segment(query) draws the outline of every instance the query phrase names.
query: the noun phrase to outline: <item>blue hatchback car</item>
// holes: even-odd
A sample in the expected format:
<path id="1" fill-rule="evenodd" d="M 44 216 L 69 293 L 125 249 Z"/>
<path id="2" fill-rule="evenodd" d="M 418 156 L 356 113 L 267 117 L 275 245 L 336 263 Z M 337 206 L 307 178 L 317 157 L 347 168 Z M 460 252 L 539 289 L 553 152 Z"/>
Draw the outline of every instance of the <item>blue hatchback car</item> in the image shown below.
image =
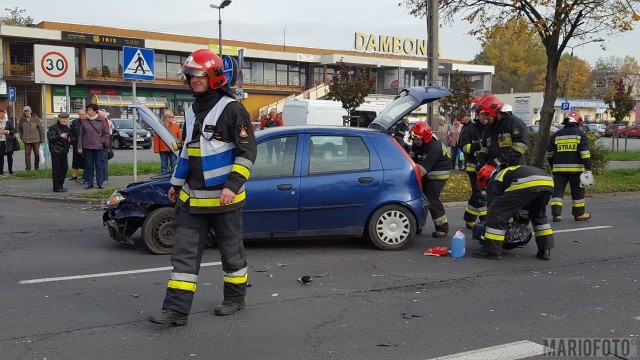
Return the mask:
<path id="1" fill-rule="evenodd" d="M 245 239 L 299 238 L 333 236 L 366 236 L 379 248 L 385 250 L 399 250 L 408 246 L 426 224 L 428 203 L 421 190 L 421 178 L 419 170 L 400 145 L 385 131 L 379 131 L 382 126 L 390 130 L 392 123 L 387 117 L 386 122 L 376 125 L 378 129 L 320 126 L 286 126 L 257 131 L 258 155 L 246 186 L 247 196 L 243 222 Z M 153 254 L 169 254 L 176 237 L 172 222 L 173 206 L 166 195 L 170 185 L 168 177 L 154 181 L 132 184 L 114 193 L 104 204 L 103 220 L 113 240 L 134 244 L 133 234 L 140 228 L 144 243 Z M 159 120 L 146 108 L 136 105 L 141 115 L 176 152 L 179 148 L 177 139 L 163 129 Z"/>

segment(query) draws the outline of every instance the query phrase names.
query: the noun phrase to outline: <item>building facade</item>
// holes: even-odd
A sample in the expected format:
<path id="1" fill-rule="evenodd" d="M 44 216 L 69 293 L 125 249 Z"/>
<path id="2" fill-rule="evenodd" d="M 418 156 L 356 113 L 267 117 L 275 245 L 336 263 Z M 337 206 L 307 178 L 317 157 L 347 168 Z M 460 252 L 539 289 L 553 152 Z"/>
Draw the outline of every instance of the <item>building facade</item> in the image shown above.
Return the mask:
<path id="1" fill-rule="evenodd" d="M 75 48 L 75 85 L 69 87 L 69 110 L 72 114 L 90 102 L 95 102 L 115 117 L 127 116 L 127 105 L 133 102 L 131 82 L 123 79 L 123 46 L 154 49 L 154 81 L 137 81 L 136 101 L 145 104 L 159 113 L 168 108 L 180 117 L 194 100 L 188 88 L 177 74 L 186 57 L 196 49 L 209 48 L 218 53 L 218 39 L 96 26 L 73 24 L 46 21 L 30 27 L 0 25 L 0 58 L 2 62 L 2 78 L 8 85 L 17 89 L 17 108 L 28 104 L 38 113 L 54 114 L 67 108 L 67 90 L 65 86 L 35 84 L 34 79 L 35 62 L 34 57 L 34 44 Z M 252 120 L 257 120 L 263 107 L 293 95 L 297 95 L 328 82 L 336 72 L 340 60 L 355 68 L 377 75 L 376 94 L 394 95 L 404 87 L 425 85 L 427 77 L 427 62 L 418 39 L 403 39 L 379 35 L 367 37 L 367 44 L 358 45 L 358 41 L 364 41 L 363 33 L 356 33 L 354 50 L 333 50 L 229 40 L 222 40 L 223 54 L 242 59 L 242 75 L 237 86 L 241 88 L 241 100 L 250 113 Z M 460 71 L 471 76 L 475 93 L 480 94 L 490 91 L 491 80 L 494 70 L 492 66 L 470 64 L 469 62 L 440 59 L 438 84 L 448 87 L 451 73 Z M 381 46 L 372 46 L 374 41 L 383 41 Z"/>

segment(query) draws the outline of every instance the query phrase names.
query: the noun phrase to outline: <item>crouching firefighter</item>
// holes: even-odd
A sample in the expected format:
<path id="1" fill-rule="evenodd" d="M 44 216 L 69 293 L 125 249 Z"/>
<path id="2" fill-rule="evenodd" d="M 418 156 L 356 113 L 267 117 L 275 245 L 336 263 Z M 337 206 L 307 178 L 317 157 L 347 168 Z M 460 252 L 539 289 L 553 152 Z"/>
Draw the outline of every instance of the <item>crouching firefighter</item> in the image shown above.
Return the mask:
<path id="1" fill-rule="evenodd" d="M 450 175 L 453 166 L 450 159 L 449 148 L 433 137 L 432 130 L 429 125 L 424 122 L 417 122 L 411 130 L 412 144 L 410 155 L 416 164 L 420 167 L 422 174 L 423 192 L 427 198 L 430 206 L 429 211 L 434 222 L 435 230 L 431 235 L 436 238 L 447 236 L 449 230 L 449 226 L 444 207 L 440 199 L 440 195 Z"/>
<path id="2" fill-rule="evenodd" d="M 149 316 L 151 322 L 173 326 L 186 324 L 195 292 L 204 248 L 210 229 L 213 228 L 222 263 L 224 300 L 215 310 L 215 315 L 228 315 L 244 308 L 247 283 L 247 264 L 242 236 L 242 208 L 245 203 L 245 185 L 256 158 L 257 148 L 248 113 L 241 103 L 236 102 L 224 76 L 222 59 L 209 50 L 201 49 L 192 53 L 182 66 L 181 71 L 194 94 L 195 102 L 185 113 L 184 142 L 168 195 L 170 200 L 177 201 L 174 216 L 176 239 L 171 260 L 172 268 L 161 313 Z"/>
<path id="3" fill-rule="evenodd" d="M 538 250 L 536 257 L 543 260 L 550 260 L 550 249 L 554 246 L 554 241 L 551 228 L 546 215 L 546 207 L 551 197 L 554 187 L 553 179 L 541 169 L 534 167 L 522 165 L 512 166 L 497 170 L 491 165 L 484 165 L 478 173 L 478 185 L 487 189 L 488 207 L 487 211 L 486 226 L 482 248 L 473 252 L 473 257 L 498 260 L 502 260 L 502 247 L 511 219 L 517 216 L 522 208 L 528 207 Z"/>

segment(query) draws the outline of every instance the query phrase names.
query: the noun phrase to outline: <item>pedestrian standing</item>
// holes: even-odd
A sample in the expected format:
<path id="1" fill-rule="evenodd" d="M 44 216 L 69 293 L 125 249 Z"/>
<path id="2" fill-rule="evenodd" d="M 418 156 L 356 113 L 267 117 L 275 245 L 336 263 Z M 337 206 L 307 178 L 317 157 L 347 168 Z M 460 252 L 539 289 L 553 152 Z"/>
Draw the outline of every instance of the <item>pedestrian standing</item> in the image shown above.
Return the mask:
<path id="1" fill-rule="evenodd" d="M 0 107 L 0 175 L 4 175 L 4 160 L 5 154 L 7 158 L 8 170 L 8 174 L 13 174 L 13 152 L 14 150 L 13 145 L 15 137 L 16 130 L 14 126 L 12 121 L 8 119 L 6 110 Z"/>
<path id="2" fill-rule="evenodd" d="M 68 168 L 68 154 L 70 146 L 70 130 L 68 126 L 69 118 L 69 114 L 65 112 L 61 112 L 58 116 L 58 121 L 54 124 L 50 126 L 47 132 L 47 137 L 51 154 L 52 171 L 53 191 L 56 192 L 67 192 L 67 189 L 63 187 Z"/>
<path id="3" fill-rule="evenodd" d="M 153 136 L 153 142 L 154 152 L 159 154 L 161 161 L 161 174 L 172 173 L 176 165 L 177 157 L 162 140 L 156 131 Z M 179 126 L 174 120 L 174 114 L 170 111 L 166 111 L 163 115 L 163 124 L 178 140 L 182 140 L 182 132 Z"/>
<path id="4" fill-rule="evenodd" d="M 105 145 L 104 157 L 103 176 L 103 184 L 109 184 L 109 152 L 106 148 L 110 148 L 112 143 L 113 125 L 110 119 L 108 118 L 109 114 L 103 110 L 99 110 L 98 113 L 100 117 L 104 120 L 108 128 L 109 139 Z M 136 136 L 136 133 L 134 129 L 134 136 Z"/>
<path id="5" fill-rule="evenodd" d="M 84 169 L 84 159 L 81 153 L 77 151 L 81 148 L 79 148 L 78 143 L 78 139 L 79 133 L 82 127 L 82 124 L 85 120 L 87 116 L 85 109 L 80 109 L 78 112 L 79 119 L 73 121 L 70 126 L 70 143 L 72 147 L 72 176 L 69 180 L 74 180 L 81 183 L 85 181 L 81 176 L 79 179 L 79 169 Z"/>
<path id="6" fill-rule="evenodd" d="M 85 160 L 84 177 L 86 184 L 85 189 L 91 189 L 94 185 L 94 174 L 95 176 L 97 185 L 99 189 L 103 189 L 104 173 L 104 157 L 105 147 L 108 146 L 109 137 L 108 126 L 104 120 L 98 113 L 98 105 L 91 103 L 86 106 L 87 118 L 82 124 L 82 127 L 79 133 L 78 140 L 78 152 L 83 155 Z"/>
<path id="7" fill-rule="evenodd" d="M 175 170 L 172 177 L 168 197 L 172 201 L 177 201 L 174 216 L 176 239 L 171 260 L 173 268 L 167 286 L 162 312 L 148 317 L 150 322 L 172 326 L 185 325 L 190 312 L 198 278 L 204 248 L 211 228 L 215 231 L 215 236 L 222 260 L 224 301 L 213 311 L 217 315 L 230 315 L 244 308 L 248 277 L 247 264 L 242 236 L 242 210 L 246 199 L 245 186 L 256 158 L 257 149 L 249 114 L 241 103 L 237 102 L 226 80 L 222 60 L 210 50 L 200 49 L 191 54 L 182 65 L 181 71 L 194 94 L 195 102 L 185 113 L 185 141 Z"/>
<path id="8" fill-rule="evenodd" d="M 438 122 L 438 126 L 437 130 L 435 134 L 438 141 L 444 145 L 444 146 L 449 147 L 450 145 L 449 133 L 448 128 L 446 124 L 446 119 L 442 116 L 438 116 L 437 120 Z"/>
<path id="9" fill-rule="evenodd" d="M 24 106 L 23 111 L 24 116 L 20 119 L 18 129 L 20 136 L 25 146 L 25 159 L 26 171 L 30 171 L 32 167 L 31 164 L 31 153 L 34 152 L 34 164 L 33 168 L 37 170 L 39 169 L 40 159 L 40 145 L 43 141 L 45 136 L 45 130 L 41 121 L 37 116 L 33 114 L 30 106 Z"/>
<path id="10" fill-rule="evenodd" d="M 459 116 L 456 116 L 453 121 L 453 125 L 449 131 L 448 136 L 450 141 L 451 157 L 452 164 L 454 169 L 457 167 L 460 170 L 464 170 L 463 165 L 464 167 L 463 161 L 459 161 L 459 155 L 458 157 L 459 147 L 459 140 L 462 128 L 461 120 Z"/>

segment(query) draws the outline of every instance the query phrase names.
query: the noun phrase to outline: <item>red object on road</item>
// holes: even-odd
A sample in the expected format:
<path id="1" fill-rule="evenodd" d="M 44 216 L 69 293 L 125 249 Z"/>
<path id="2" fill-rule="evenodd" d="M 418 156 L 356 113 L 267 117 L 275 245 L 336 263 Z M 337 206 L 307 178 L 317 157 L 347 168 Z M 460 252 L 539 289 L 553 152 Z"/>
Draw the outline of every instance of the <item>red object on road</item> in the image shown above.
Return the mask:
<path id="1" fill-rule="evenodd" d="M 430 248 L 424 251 L 423 255 L 436 256 L 446 256 L 448 253 L 448 248 L 446 247 L 433 247 L 435 248 Z"/>

